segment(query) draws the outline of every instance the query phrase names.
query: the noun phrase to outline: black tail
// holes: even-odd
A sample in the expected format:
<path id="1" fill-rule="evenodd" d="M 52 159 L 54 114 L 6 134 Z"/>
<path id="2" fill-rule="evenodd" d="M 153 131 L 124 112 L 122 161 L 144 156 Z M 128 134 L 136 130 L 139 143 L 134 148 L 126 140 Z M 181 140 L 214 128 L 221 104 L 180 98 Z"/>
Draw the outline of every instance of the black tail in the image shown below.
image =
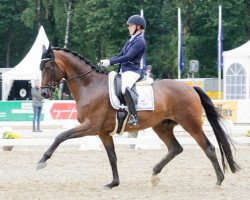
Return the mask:
<path id="1" fill-rule="evenodd" d="M 205 111 L 208 120 L 211 125 L 216 137 L 219 147 L 221 154 L 222 163 L 224 172 L 226 170 L 225 157 L 226 157 L 229 166 L 232 172 L 234 173 L 240 170 L 240 168 L 236 162 L 234 161 L 231 148 L 230 143 L 232 144 L 232 140 L 225 132 L 221 126 L 219 122 L 221 117 L 219 113 L 217 111 L 213 103 L 209 97 L 202 89 L 198 87 L 194 87 L 195 90 L 198 94 L 200 96 L 201 102 Z"/>

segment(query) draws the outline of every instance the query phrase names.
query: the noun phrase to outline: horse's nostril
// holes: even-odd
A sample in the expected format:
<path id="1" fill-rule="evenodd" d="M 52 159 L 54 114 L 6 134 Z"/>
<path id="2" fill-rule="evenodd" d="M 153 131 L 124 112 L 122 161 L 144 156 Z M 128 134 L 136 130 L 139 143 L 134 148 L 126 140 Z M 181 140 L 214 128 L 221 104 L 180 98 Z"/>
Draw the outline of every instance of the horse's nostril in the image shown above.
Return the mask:
<path id="1" fill-rule="evenodd" d="M 44 97 L 46 97 L 48 95 L 44 92 L 43 92 L 40 94 Z"/>

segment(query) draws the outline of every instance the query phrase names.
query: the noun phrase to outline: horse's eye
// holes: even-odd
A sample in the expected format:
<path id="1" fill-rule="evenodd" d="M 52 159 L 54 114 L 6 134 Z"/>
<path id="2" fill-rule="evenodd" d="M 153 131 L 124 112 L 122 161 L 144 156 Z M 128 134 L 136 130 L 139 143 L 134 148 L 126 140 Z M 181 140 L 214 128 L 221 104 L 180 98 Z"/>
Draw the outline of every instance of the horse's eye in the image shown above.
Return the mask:
<path id="1" fill-rule="evenodd" d="M 48 66 L 46 69 L 46 70 L 51 71 L 53 70 L 53 66 Z"/>

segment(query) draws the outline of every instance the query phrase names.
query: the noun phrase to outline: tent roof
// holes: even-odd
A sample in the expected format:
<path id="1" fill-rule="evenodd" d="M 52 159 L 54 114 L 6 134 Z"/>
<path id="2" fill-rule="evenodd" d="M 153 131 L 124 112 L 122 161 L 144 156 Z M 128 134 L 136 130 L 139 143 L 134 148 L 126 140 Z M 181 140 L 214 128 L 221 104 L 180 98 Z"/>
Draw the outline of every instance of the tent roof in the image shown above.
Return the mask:
<path id="1" fill-rule="evenodd" d="M 223 54 L 223 56 L 231 56 L 235 57 L 250 56 L 250 39 L 249 41 L 242 45 L 234 49 L 228 51 L 224 51 Z"/>
<path id="2" fill-rule="evenodd" d="M 43 45 L 47 48 L 49 44 L 49 41 L 44 30 L 43 26 L 42 25 L 39 30 L 39 32 L 33 45 L 28 53 L 23 59 L 20 63 L 10 70 L 2 74 L 2 80 L 3 84 L 2 97 L 3 100 L 6 100 L 10 91 L 12 83 L 15 80 L 33 80 L 37 78 L 41 79 L 41 73 L 39 68 L 42 54 L 42 49 Z"/>

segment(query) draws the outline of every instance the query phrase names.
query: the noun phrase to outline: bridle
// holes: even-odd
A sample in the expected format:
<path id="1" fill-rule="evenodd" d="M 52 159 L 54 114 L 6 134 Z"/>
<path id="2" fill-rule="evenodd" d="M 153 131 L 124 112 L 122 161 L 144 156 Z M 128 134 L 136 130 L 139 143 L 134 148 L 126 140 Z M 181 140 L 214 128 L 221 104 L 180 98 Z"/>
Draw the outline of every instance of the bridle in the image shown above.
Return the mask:
<path id="1" fill-rule="evenodd" d="M 56 87 L 62 83 L 62 81 L 61 80 L 58 84 L 55 80 L 56 75 L 55 68 L 55 67 L 63 74 L 63 78 L 67 80 L 68 81 L 70 81 L 77 78 L 83 77 L 91 72 L 92 72 L 93 69 L 92 68 L 88 71 L 82 74 L 67 78 L 65 74 L 60 68 L 55 61 L 55 58 L 45 58 L 41 60 L 40 66 L 40 70 L 43 70 L 44 66 L 47 62 L 52 61 L 54 62 L 54 65 L 50 66 L 48 69 L 45 70 L 51 70 L 51 74 L 50 72 L 51 77 L 50 82 L 47 86 L 41 86 L 41 89 L 49 89 L 51 91 L 55 92 Z M 43 83 L 41 84 L 43 85 Z"/>
<path id="2" fill-rule="evenodd" d="M 40 70 L 43 70 L 45 63 L 50 62 L 48 61 L 52 61 L 56 64 L 54 65 L 53 65 L 46 69 L 47 70 L 51 71 L 50 76 L 51 76 L 50 79 L 51 80 L 49 84 L 47 86 L 41 86 L 41 89 L 49 89 L 51 91 L 55 92 L 55 90 L 58 85 L 58 84 L 55 80 L 55 65 L 63 75 L 63 79 L 65 76 L 65 75 L 62 71 L 58 66 L 57 63 L 56 63 L 54 58 L 44 58 L 46 59 L 42 59 L 40 65 Z M 43 83 L 41 84 L 43 85 Z"/>

